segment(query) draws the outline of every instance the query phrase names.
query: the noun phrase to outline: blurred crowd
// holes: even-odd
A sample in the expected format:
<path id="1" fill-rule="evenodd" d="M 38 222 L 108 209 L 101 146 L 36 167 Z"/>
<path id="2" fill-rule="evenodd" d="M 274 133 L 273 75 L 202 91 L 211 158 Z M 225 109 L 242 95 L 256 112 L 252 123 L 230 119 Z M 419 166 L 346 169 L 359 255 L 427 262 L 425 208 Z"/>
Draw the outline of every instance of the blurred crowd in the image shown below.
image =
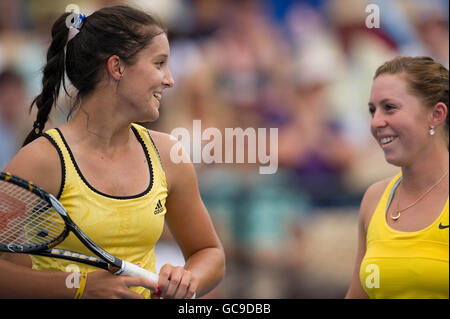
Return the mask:
<path id="1" fill-rule="evenodd" d="M 202 128 L 215 127 L 223 133 L 226 128 L 278 128 L 278 172 L 270 175 L 259 175 L 259 163 L 227 164 L 195 164 L 202 196 L 215 224 L 227 254 L 227 273 L 225 279 L 209 297 L 220 298 L 342 298 L 350 282 L 356 251 L 358 207 L 363 194 L 370 183 L 394 174 L 398 169 L 385 163 L 382 152 L 370 135 L 368 101 L 373 74 L 379 65 L 397 55 L 428 55 L 449 67 L 449 21 L 447 0 L 283 0 L 130 0 L 126 1 L 82 0 L 0 0 L 0 170 L 19 148 L 34 119 L 28 108 L 32 100 L 40 91 L 41 72 L 50 40 L 50 25 L 69 3 L 77 4 L 86 15 L 101 7 L 116 4 L 130 4 L 157 14 L 168 26 L 171 49 L 169 64 L 176 85 L 164 94 L 159 121 L 145 124 L 151 129 L 169 133 L 180 126 L 192 130 L 194 120 L 201 120 Z M 159 246 L 160 262 L 184 262 L 167 231 Z M 60 125 L 66 120 L 69 98 L 61 96 L 48 127 Z M 365 21 L 371 13 L 365 10 L 369 4 L 379 5 L 380 28 L 368 28 Z"/>

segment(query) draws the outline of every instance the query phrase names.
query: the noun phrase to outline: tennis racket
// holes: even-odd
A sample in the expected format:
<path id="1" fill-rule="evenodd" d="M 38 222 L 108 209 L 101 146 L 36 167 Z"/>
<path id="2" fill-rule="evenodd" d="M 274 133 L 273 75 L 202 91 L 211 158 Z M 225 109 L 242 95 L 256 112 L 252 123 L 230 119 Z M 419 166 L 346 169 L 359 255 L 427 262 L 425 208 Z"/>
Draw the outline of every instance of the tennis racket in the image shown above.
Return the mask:
<path id="1" fill-rule="evenodd" d="M 96 244 L 72 221 L 63 205 L 52 195 L 22 178 L 0 171 L 0 251 L 18 253 L 30 254 L 65 259 L 90 265 L 107 270 L 116 275 L 124 275 L 136 277 L 143 277 L 157 284 L 159 276 L 129 262 L 120 259 L 110 254 Z M 70 251 L 53 248 L 64 240 L 72 232 L 96 257 Z"/>

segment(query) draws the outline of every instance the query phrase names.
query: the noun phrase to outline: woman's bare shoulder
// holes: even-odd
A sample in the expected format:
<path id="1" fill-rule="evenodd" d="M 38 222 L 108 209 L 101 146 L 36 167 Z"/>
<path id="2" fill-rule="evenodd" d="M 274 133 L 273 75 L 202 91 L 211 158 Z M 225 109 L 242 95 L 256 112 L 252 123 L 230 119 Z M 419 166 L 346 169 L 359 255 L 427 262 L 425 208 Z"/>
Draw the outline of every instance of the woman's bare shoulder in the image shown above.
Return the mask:
<path id="1" fill-rule="evenodd" d="M 30 181 L 52 194 L 56 195 L 59 190 L 61 178 L 61 167 L 60 158 L 58 152 L 51 142 L 44 137 L 40 137 L 19 150 L 17 153 L 4 169 L 5 171 Z"/>

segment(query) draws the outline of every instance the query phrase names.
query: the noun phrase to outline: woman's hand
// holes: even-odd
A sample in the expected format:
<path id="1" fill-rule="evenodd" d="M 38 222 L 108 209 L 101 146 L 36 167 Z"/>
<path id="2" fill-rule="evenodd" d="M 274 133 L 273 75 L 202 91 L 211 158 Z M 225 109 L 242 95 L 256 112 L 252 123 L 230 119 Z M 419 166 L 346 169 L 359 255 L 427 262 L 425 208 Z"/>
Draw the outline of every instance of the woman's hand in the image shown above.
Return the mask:
<path id="1" fill-rule="evenodd" d="M 152 295 L 152 299 L 160 299 L 161 297 L 167 299 L 191 299 L 196 291 L 199 284 L 199 280 L 194 275 L 191 271 L 187 270 L 180 266 L 173 266 L 169 264 L 165 264 L 161 269 L 159 275 L 158 287 L 157 288 L 158 292 L 153 294 Z"/>
<path id="2" fill-rule="evenodd" d="M 157 290 L 157 284 L 150 281 L 144 278 L 125 276 L 117 276 L 103 270 L 88 273 L 86 285 L 83 298 L 90 299 L 143 299 L 143 296 L 131 290 L 130 287 L 135 286 L 133 287 L 139 286 L 155 291 Z"/>

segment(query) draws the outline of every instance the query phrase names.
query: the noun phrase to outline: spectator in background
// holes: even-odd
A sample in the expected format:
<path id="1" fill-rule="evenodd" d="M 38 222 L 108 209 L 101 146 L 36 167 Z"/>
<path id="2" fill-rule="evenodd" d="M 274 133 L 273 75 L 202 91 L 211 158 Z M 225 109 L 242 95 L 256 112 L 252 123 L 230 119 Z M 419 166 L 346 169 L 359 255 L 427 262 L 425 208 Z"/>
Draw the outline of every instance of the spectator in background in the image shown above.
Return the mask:
<path id="1" fill-rule="evenodd" d="M 348 191 L 345 187 L 343 178 L 347 170 L 352 166 L 354 157 L 354 150 L 341 131 L 340 123 L 333 117 L 329 92 L 330 85 L 334 78 L 339 64 L 339 56 L 330 43 L 325 39 L 319 40 L 315 39 L 310 46 L 300 49 L 295 63 L 294 82 L 292 101 L 293 107 L 288 121 L 280 127 L 279 144 L 279 156 L 280 164 L 294 171 L 293 183 L 304 193 L 308 194 L 317 206 L 337 206 L 345 204 L 349 204 Z"/>
<path id="2" fill-rule="evenodd" d="M 25 128 L 29 127 L 27 112 L 27 106 L 24 82 L 20 75 L 14 71 L 6 68 L 4 71 L 0 73 L 0 169 L 3 169 L 19 148 L 26 134 Z"/>
<path id="3" fill-rule="evenodd" d="M 272 84 L 271 79 L 275 78 L 286 66 L 289 51 L 288 44 L 277 24 L 272 21 L 261 1 L 247 0 L 245 1 L 234 1 L 226 12 L 228 19 L 224 19 L 224 23 L 214 37 L 209 40 L 204 46 L 207 59 L 216 71 L 217 94 L 221 95 L 235 111 L 234 123 L 236 127 L 260 127 L 264 125 L 261 116 L 261 109 L 264 104 L 264 95 Z"/>
<path id="4" fill-rule="evenodd" d="M 448 0 L 430 0 L 426 1 L 416 0 L 410 0 L 408 1 L 384 1 L 381 9 L 385 16 L 391 19 L 386 19 L 388 30 L 395 40 L 399 42 L 399 50 L 401 54 L 420 56 L 432 56 L 440 63 L 448 68 L 449 64 L 449 45 Z"/>

